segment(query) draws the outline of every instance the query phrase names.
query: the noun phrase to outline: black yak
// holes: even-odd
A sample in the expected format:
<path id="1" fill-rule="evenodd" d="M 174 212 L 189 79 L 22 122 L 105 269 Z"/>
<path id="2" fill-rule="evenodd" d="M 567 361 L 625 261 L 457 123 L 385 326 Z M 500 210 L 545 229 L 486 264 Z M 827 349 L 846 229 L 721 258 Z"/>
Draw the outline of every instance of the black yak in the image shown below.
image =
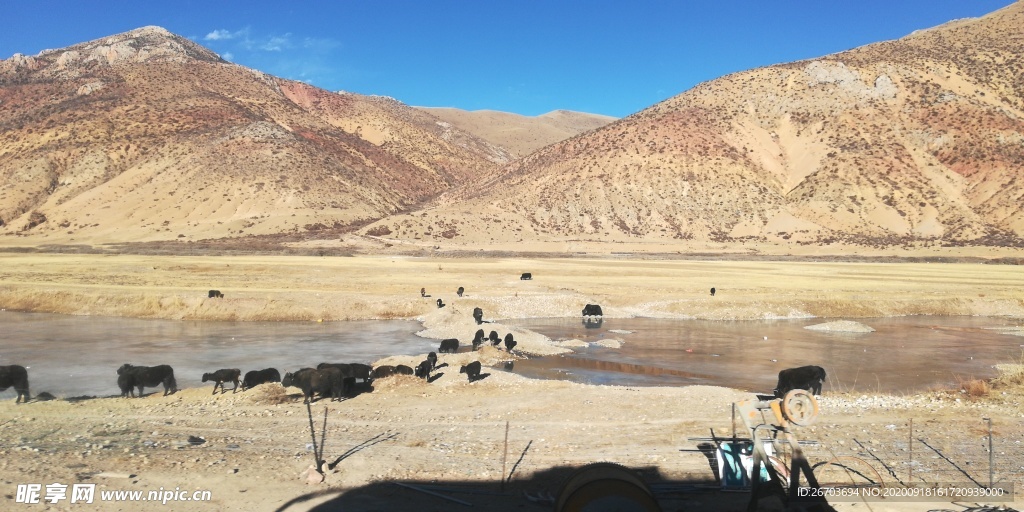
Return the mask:
<path id="1" fill-rule="evenodd" d="M 281 382 L 281 377 L 279 371 L 274 368 L 268 368 L 263 370 L 253 370 L 246 373 L 242 381 L 242 391 L 264 383 L 277 382 Z"/>
<path id="2" fill-rule="evenodd" d="M 774 391 L 775 396 L 779 398 L 783 397 L 790 391 L 794 389 L 801 389 L 810 391 L 813 395 L 820 395 L 823 381 L 825 380 L 826 374 L 825 370 L 819 366 L 810 365 L 801 367 L 786 369 L 779 372 L 777 385 Z"/>
<path id="3" fill-rule="evenodd" d="M 136 396 L 134 390 L 135 385 L 133 376 L 129 373 L 118 375 L 117 384 L 121 392 L 120 396 L 126 398 L 130 397 L 133 398 Z"/>
<path id="4" fill-rule="evenodd" d="M 479 361 L 474 361 L 466 365 L 463 365 L 460 369 L 460 373 L 467 374 L 468 380 L 472 382 L 480 378 L 481 364 Z"/>
<path id="5" fill-rule="evenodd" d="M 414 369 L 415 376 L 421 378 L 429 380 L 430 374 L 432 370 L 431 364 L 429 360 L 424 360 Z"/>
<path id="6" fill-rule="evenodd" d="M 16 403 L 23 402 L 28 402 L 31 397 L 30 395 L 27 371 L 25 367 L 18 365 L 9 365 L 5 366 L 0 366 L 0 391 L 4 391 L 13 386 L 17 394 Z"/>
<path id="7" fill-rule="evenodd" d="M 458 349 L 459 345 L 459 340 L 455 338 L 445 339 L 441 341 L 439 348 L 437 352 L 442 353 L 456 353 Z"/>
<path id="8" fill-rule="evenodd" d="M 391 365 L 382 365 L 373 369 L 371 373 L 371 377 L 375 380 L 389 377 L 397 374 L 396 367 Z"/>
<path id="9" fill-rule="evenodd" d="M 304 397 L 304 403 L 311 403 L 314 393 L 319 393 L 322 397 L 329 395 L 332 400 L 341 399 L 345 380 L 340 369 L 333 367 L 326 367 L 322 369 L 313 369 L 309 368 L 300 370 L 293 373 L 286 373 L 282 380 L 282 384 L 286 387 L 297 387 L 302 390 Z"/>
<path id="10" fill-rule="evenodd" d="M 143 366 L 136 366 L 125 363 L 117 371 L 117 375 L 130 375 L 133 381 L 133 385 L 137 388 L 139 397 L 143 395 L 144 387 L 154 387 L 162 384 L 164 388 L 164 397 L 177 391 L 176 381 L 174 376 L 172 367 L 168 365 L 159 365 L 151 367 Z"/>
<path id="11" fill-rule="evenodd" d="M 233 393 L 235 393 L 239 385 L 241 373 L 240 369 L 221 369 L 211 373 L 203 373 L 202 382 L 207 382 L 211 381 L 215 382 L 212 394 L 216 394 L 218 386 L 221 388 L 222 393 L 226 391 L 224 383 L 228 381 L 232 381 L 234 385 L 233 389 Z"/>

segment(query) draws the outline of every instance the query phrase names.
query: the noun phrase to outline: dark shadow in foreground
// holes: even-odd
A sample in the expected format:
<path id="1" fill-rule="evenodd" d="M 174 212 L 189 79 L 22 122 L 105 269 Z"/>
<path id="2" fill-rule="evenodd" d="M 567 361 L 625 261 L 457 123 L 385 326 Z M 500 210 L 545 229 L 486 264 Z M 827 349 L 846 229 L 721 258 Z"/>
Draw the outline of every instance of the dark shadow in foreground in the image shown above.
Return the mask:
<path id="1" fill-rule="evenodd" d="M 616 510 L 631 511 L 743 512 L 749 510 L 750 492 L 723 491 L 710 475 L 671 479 L 664 476 L 657 467 L 628 468 L 608 463 L 598 463 L 581 467 L 559 466 L 535 473 L 527 478 L 505 483 L 495 482 L 444 480 L 423 481 L 411 480 L 376 482 L 355 488 L 317 491 L 296 497 L 278 508 L 277 512 L 296 512 L 301 511 L 324 512 L 337 511 L 354 512 L 389 511 L 445 512 L 462 510 L 503 512 L 522 511 Z M 826 504 L 792 503 L 788 510 L 778 496 L 764 496 L 758 502 L 757 510 L 778 510 L 835 511 Z"/>

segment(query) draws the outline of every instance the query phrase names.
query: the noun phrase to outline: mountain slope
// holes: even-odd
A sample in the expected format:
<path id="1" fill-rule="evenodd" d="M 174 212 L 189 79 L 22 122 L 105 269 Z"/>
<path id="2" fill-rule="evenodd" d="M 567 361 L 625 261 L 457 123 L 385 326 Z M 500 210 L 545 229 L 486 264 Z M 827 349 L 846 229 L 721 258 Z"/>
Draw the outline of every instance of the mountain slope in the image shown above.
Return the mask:
<path id="1" fill-rule="evenodd" d="M 513 157 L 520 158 L 546 146 L 598 128 L 616 120 L 609 116 L 561 110 L 553 111 L 539 116 L 531 117 L 511 113 L 487 110 L 467 111 L 452 108 L 416 107 L 464 131 L 475 135 L 509 151 Z"/>
<path id="2" fill-rule="evenodd" d="M 467 244 L 535 240 L 755 242 L 759 243 L 823 245 L 838 243 L 879 247 L 917 247 L 971 245 L 1024 245 L 1024 179 L 1020 179 L 1024 154 L 1024 3 L 1019 2 L 981 18 L 957 21 L 892 40 L 816 59 L 739 72 L 704 84 L 622 120 L 546 148 L 508 166 L 478 182 L 443 195 L 421 214 L 388 218 L 367 229 L 394 238 L 446 239 Z"/>
<path id="3" fill-rule="evenodd" d="M 404 210 L 509 160 L 508 154 L 483 140 L 439 123 L 435 118 L 388 98 L 332 93 L 225 62 L 211 51 L 158 27 L 147 27 L 31 57 L 17 55 L 0 63 L 0 225 L 0 234 L 19 240 L 102 243 L 170 239 L 192 240 L 253 234 L 326 234 Z"/>

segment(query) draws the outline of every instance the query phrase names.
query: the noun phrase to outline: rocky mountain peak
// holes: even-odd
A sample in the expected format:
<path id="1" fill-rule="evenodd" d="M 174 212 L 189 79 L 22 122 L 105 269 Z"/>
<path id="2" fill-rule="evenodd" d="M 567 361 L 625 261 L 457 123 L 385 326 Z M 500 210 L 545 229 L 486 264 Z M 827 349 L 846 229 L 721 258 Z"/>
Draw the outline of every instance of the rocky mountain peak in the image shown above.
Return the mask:
<path id="1" fill-rule="evenodd" d="M 81 71 L 96 64 L 114 66 L 150 61 L 185 62 L 192 60 L 212 62 L 225 62 L 215 53 L 183 37 L 176 35 L 161 27 L 155 26 L 147 26 L 109 36 L 57 50 L 44 50 L 32 58 L 17 54 L 4 61 L 0 61 L 0 72 L 43 69 L 60 74 L 66 78 L 77 76 Z"/>
<path id="2" fill-rule="evenodd" d="M 98 59 L 112 65 L 121 62 L 139 62 L 153 60 L 183 61 L 190 59 L 218 62 L 223 61 L 217 54 L 183 37 L 174 34 L 161 27 L 155 26 L 147 26 L 72 47 L 73 51 L 81 47 L 85 50 L 86 60 Z"/>

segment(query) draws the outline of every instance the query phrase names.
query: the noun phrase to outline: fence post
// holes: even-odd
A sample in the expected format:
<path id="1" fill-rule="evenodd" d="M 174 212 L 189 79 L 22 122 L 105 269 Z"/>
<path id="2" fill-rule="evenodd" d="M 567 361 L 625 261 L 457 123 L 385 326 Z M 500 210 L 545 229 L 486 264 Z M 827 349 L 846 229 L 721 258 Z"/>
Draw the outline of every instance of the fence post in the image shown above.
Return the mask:
<path id="1" fill-rule="evenodd" d="M 736 406 L 735 401 L 732 405 L 732 415 L 731 419 L 732 425 L 732 438 L 734 442 L 737 438 L 736 415 Z"/>
<path id="2" fill-rule="evenodd" d="M 502 467 L 500 489 L 501 492 L 504 492 L 505 488 L 506 473 L 505 475 L 507 457 L 508 445 L 509 421 L 506 421 L 505 435 L 504 440 L 504 447 L 502 461 Z"/>
<path id="3" fill-rule="evenodd" d="M 909 424 L 908 453 L 909 460 L 908 463 L 908 483 L 912 482 L 913 460 L 913 419 L 910 417 Z"/>
<path id="4" fill-rule="evenodd" d="M 991 418 L 981 418 L 986 421 L 988 426 L 988 439 L 989 461 L 989 489 L 993 488 L 994 482 L 994 457 L 992 435 L 992 422 Z"/>

